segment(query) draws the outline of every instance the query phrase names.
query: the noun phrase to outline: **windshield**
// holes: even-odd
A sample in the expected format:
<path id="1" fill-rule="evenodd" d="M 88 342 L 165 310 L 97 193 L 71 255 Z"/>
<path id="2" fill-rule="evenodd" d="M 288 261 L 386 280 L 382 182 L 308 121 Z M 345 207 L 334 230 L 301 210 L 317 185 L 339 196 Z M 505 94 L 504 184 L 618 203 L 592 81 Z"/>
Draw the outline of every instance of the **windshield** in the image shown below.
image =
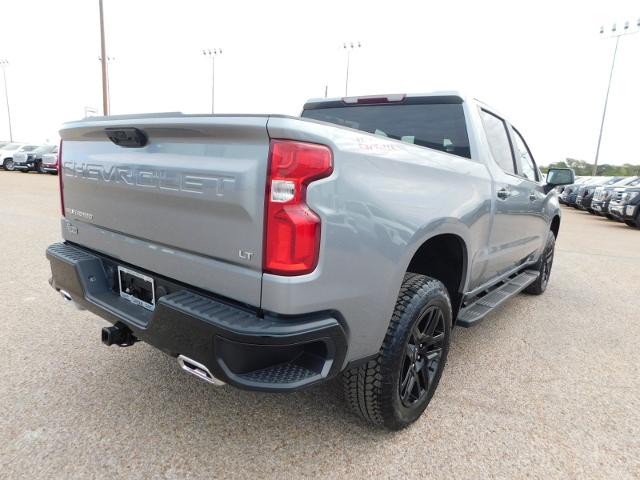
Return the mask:
<path id="1" fill-rule="evenodd" d="M 442 151 L 470 159 L 470 152 L 469 141 L 462 104 L 394 104 L 372 105 L 350 105 L 303 110 L 302 117 L 319 120 L 405 142 Z"/>
<path id="2" fill-rule="evenodd" d="M 54 147 L 55 146 L 49 145 L 45 145 L 37 148 L 36 151 L 38 153 L 48 153 L 52 151 Z"/>
<path id="3" fill-rule="evenodd" d="M 30 152 L 35 150 L 39 147 L 36 145 L 29 145 L 22 147 L 21 151 L 26 152 Z"/>
<path id="4" fill-rule="evenodd" d="M 611 184 L 606 185 L 610 187 L 626 186 L 631 184 L 638 178 L 636 177 L 624 177 L 626 178 L 619 179 L 615 182 Z"/>
<path id="5" fill-rule="evenodd" d="M 614 178 L 610 178 L 609 180 L 602 184 L 600 185 L 612 185 L 620 181 L 621 180 L 620 177 L 612 177 Z"/>
<path id="6" fill-rule="evenodd" d="M 633 186 L 637 186 L 640 185 L 640 177 L 637 178 L 631 182 L 626 185 L 631 187 Z"/>
<path id="7" fill-rule="evenodd" d="M 607 183 L 611 181 L 611 177 L 596 177 L 591 179 L 587 182 L 585 182 L 584 186 L 591 186 L 604 185 L 609 184 Z"/>

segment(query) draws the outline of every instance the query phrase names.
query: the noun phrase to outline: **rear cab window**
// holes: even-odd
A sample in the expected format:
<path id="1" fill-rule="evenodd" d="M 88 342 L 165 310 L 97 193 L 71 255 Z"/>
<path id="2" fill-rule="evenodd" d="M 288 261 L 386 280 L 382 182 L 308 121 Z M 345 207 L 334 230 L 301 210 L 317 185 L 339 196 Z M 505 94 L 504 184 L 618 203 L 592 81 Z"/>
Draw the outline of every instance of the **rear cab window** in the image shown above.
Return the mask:
<path id="1" fill-rule="evenodd" d="M 349 104 L 337 101 L 315 104 L 311 107 L 306 106 L 301 116 L 359 130 L 366 132 L 471 159 L 469 140 L 462 100 L 455 102 L 443 99 L 439 102 L 439 97 L 408 97 L 401 103 L 363 104 Z"/>

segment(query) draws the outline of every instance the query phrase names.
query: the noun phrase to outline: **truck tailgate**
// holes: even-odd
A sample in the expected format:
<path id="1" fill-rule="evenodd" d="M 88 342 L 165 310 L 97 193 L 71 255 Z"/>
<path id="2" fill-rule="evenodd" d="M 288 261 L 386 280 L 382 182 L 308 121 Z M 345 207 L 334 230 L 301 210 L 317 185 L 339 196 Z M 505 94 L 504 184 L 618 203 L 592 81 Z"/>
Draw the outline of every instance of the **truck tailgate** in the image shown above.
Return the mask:
<path id="1" fill-rule="evenodd" d="M 65 238 L 150 271 L 258 306 L 260 301 L 265 186 L 269 144 L 266 127 L 267 117 L 183 116 L 165 116 L 93 120 L 66 124 L 61 131 L 62 147 L 62 184 L 67 228 L 62 230 Z M 147 145 L 132 148 L 117 145 L 107 136 L 107 129 L 137 129 L 147 137 Z"/>

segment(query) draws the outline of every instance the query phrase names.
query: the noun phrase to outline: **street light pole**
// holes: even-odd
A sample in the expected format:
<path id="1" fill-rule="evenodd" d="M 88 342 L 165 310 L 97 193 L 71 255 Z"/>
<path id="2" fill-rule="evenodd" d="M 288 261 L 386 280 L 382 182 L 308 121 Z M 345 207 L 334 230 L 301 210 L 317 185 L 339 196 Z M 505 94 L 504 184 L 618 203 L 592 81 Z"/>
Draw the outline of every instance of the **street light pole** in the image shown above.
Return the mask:
<path id="1" fill-rule="evenodd" d="M 108 109 L 109 113 L 111 111 L 110 96 L 110 88 L 108 88 L 107 91 L 107 99 Z M 106 59 L 108 64 L 114 61 L 115 61 L 115 57 L 111 57 L 107 56 Z M 109 69 L 107 69 L 107 84 L 109 87 L 110 83 L 110 78 Z M 102 63 L 102 57 L 99 57 L 99 59 Z"/>
<path id="2" fill-rule="evenodd" d="M 222 49 L 218 48 L 212 49 L 203 49 L 202 51 L 203 55 L 211 57 L 212 63 L 212 82 L 211 103 L 211 113 L 214 114 L 215 98 L 215 56 L 222 54 Z"/>
<path id="3" fill-rule="evenodd" d="M 103 113 L 105 116 L 109 115 L 108 84 L 107 61 L 106 49 L 103 9 L 103 1 L 99 0 L 100 31 L 101 37 L 101 54 L 102 80 Z"/>
<path id="4" fill-rule="evenodd" d="M 10 63 L 5 59 L 0 59 L 0 67 L 2 68 L 3 74 L 4 85 L 6 105 L 8 118 L 9 134 L 9 139 L 11 143 L 13 141 L 12 132 L 11 120 L 10 107 L 8 96 L 8 89 L 5 69 Z"/>
<path id="5" fill-rule="evenodd" d="M 348 96 L 349 68 L 350 66 L 350 57 L 351 51 L 355 48 L 361 48 L 361 43 L 359 42 L 353 43 L 355 42 L 344 42 L 343 47 L 347 52 L 346 76 L 345 81 L 345 96 Z"/>
<path id="6" fill-rule="evenodd" d="M 607 109 L 610 91 L 615 65 L 619 42 L 621 36 L 629 34 L 638 33 L 640 30 L 640 19 L 637 19 L 637 28 L 634 32 L 629 30 L 629 21 L 625 22 L 622 32 L 618 33 L 616 24 L 613 25 L 611 30 L 612 34 L 604 38 L 616 38 L 608 83 L 603 110 L 597 145 L 593 170 L 592 175 L 597 176 L 597 168 L 599 159 L 599 155 Z M 605 32 L 604 27 L 601 27 L 600 32 L 602 36 Z"/>

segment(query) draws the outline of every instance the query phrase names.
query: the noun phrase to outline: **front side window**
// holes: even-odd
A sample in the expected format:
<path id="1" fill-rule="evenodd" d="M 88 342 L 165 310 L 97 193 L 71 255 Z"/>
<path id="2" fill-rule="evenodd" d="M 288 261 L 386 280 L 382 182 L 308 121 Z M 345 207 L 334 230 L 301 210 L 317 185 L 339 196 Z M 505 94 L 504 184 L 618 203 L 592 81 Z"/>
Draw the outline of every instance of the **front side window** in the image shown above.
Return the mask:
<path id="1" fill-rule="evenodd" d="M 512 174 L 516 174 L 511 146 L 506 125 L 504 121 L 498 117 L 484 110 L 481 110 L 481 116 L 489 145 L 490 150 L 495 161 L 505 172 Z"/>
<path id="2" fill-rule="evenodd" d="M 514 135 L 516 146 L 516 152 L 518 156 L 518 163 L 520 167 L 521 175 L 530 180 L 537 181 L 537 168 L 530 151 L 527 146 L 525 141 L 517 130 L 513 128 Z"/>

